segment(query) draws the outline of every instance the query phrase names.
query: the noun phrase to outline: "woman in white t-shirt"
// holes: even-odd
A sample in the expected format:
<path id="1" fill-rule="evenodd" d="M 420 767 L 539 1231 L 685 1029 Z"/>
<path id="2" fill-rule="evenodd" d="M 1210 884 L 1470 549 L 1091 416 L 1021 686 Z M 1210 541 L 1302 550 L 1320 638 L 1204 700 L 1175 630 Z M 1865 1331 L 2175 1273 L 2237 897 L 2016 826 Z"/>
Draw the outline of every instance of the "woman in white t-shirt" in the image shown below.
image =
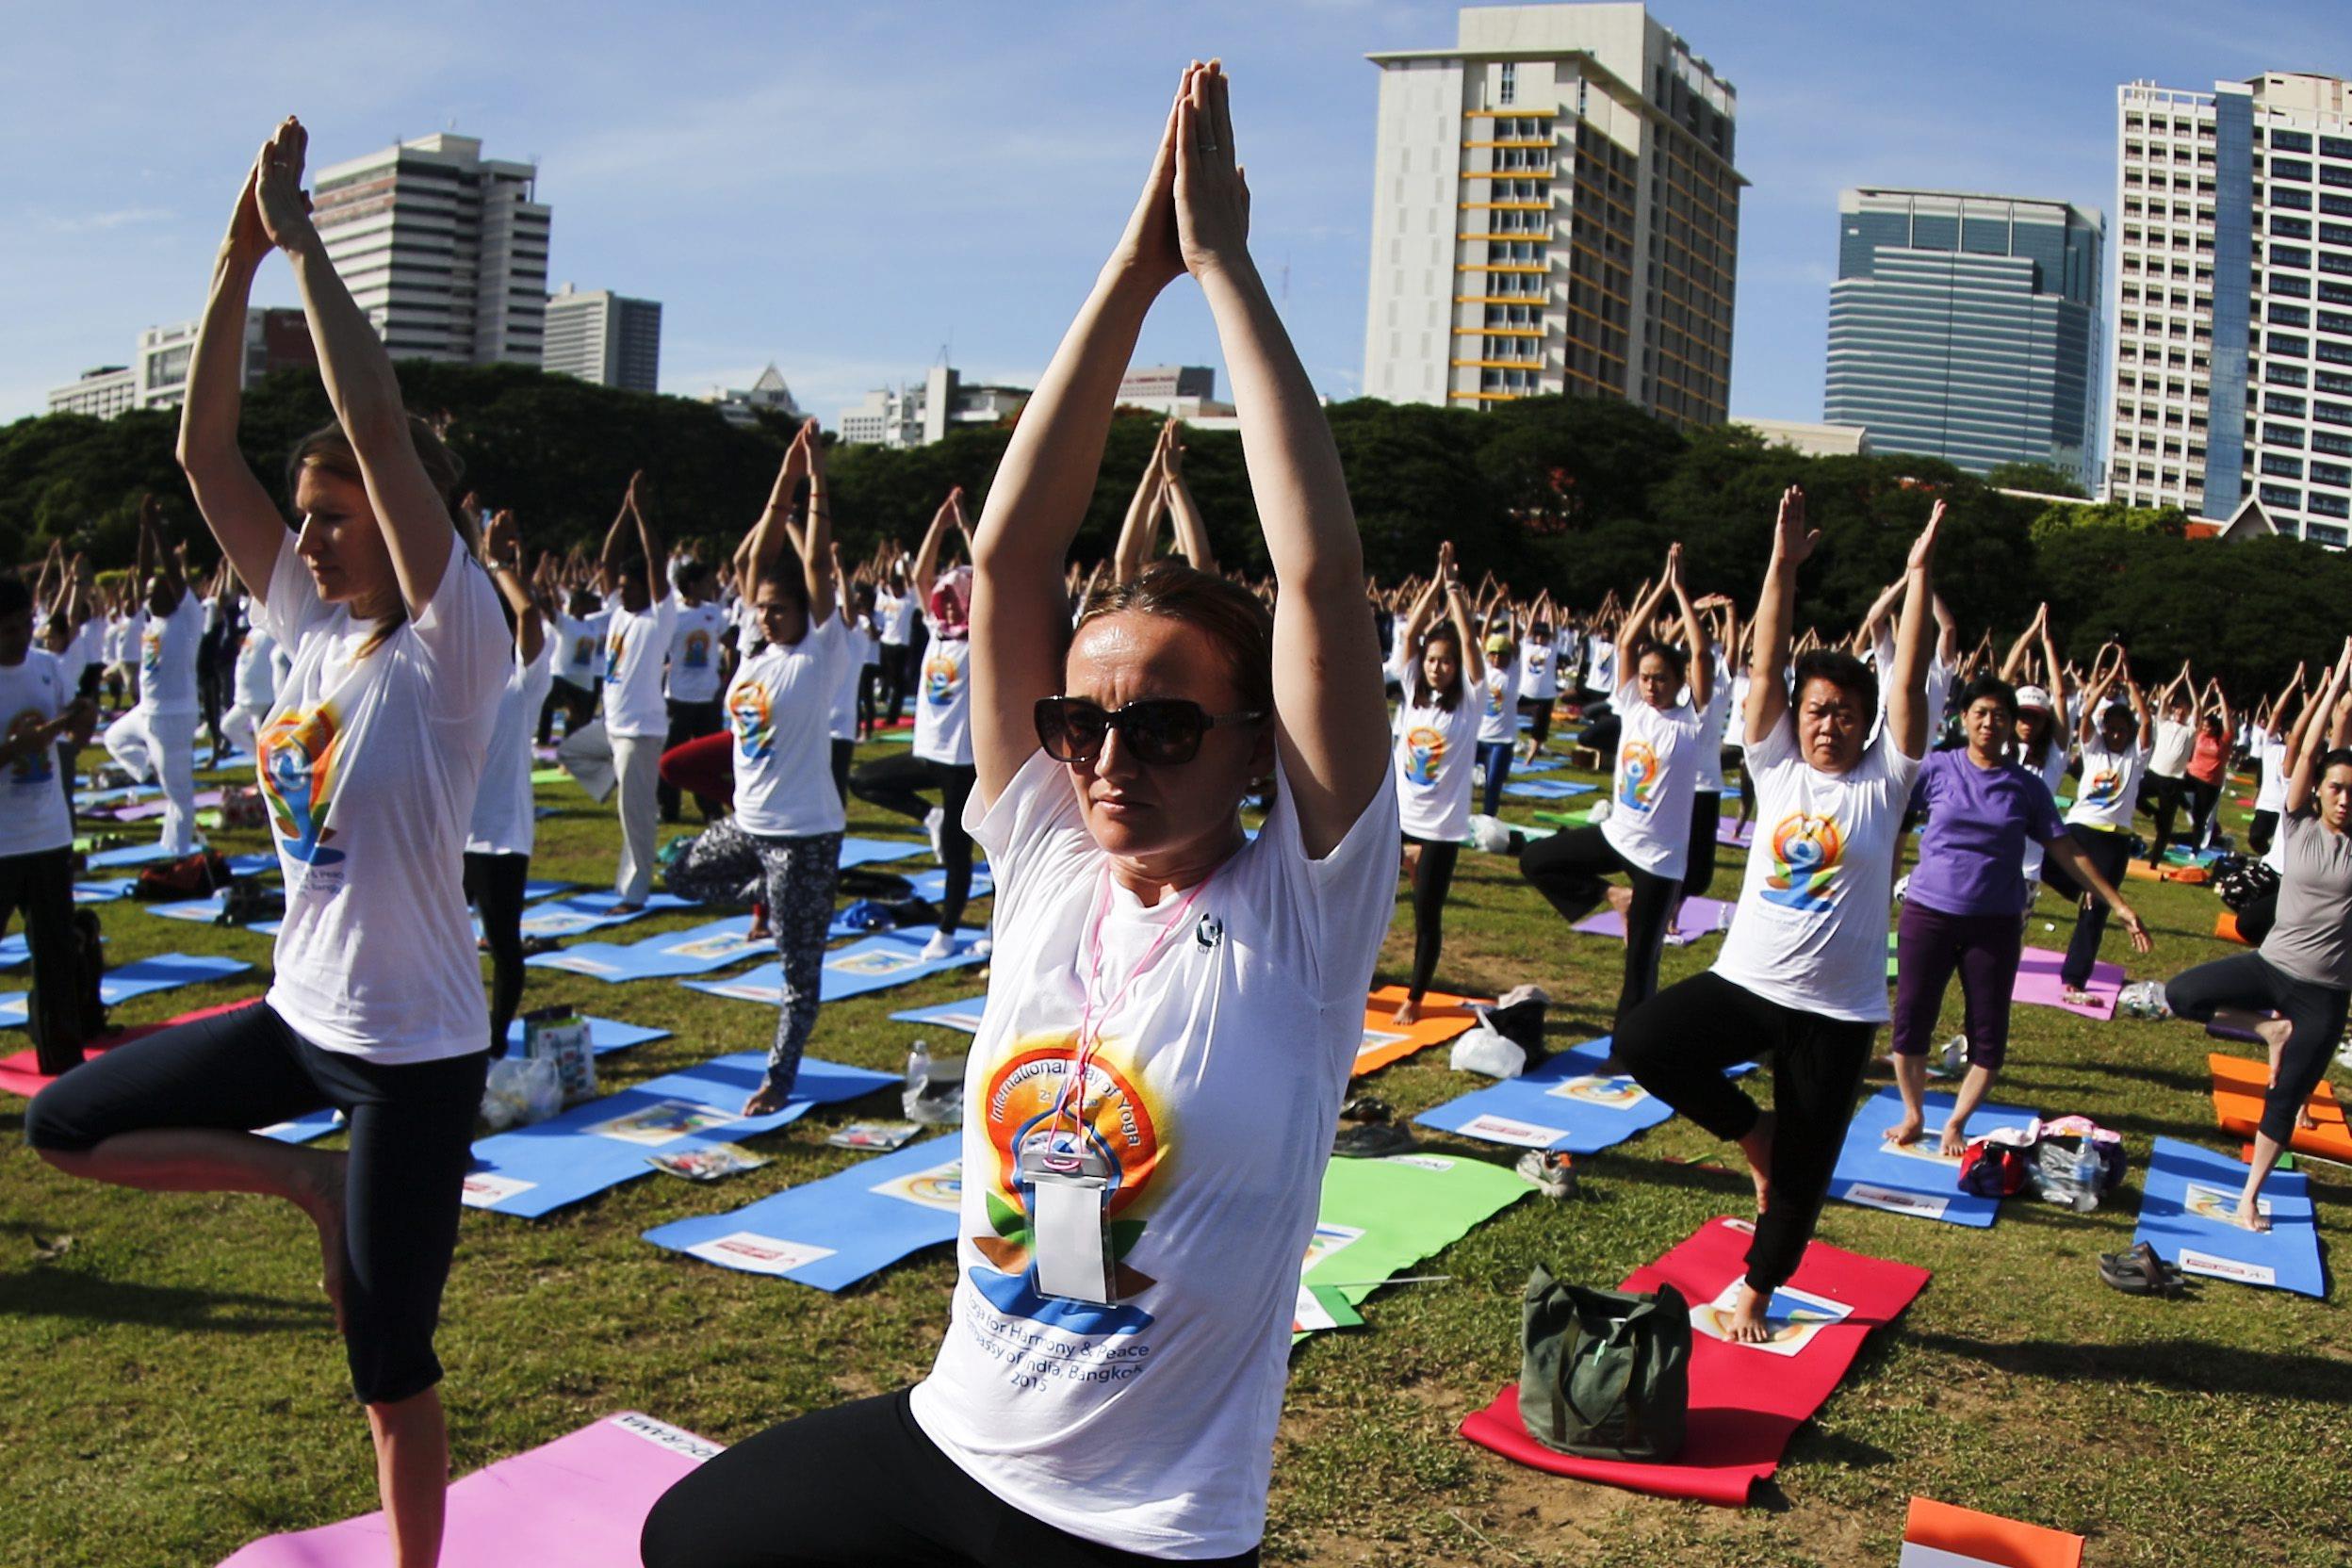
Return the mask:
<path id="1" fill-rule="evenodd" d="M 270 991 L 262 1003 L 124 1044 L 64 1075 L 32 1103 L 26 1136 L 50 1163 L 74 1175 L 154 1190 L 257 1193 L 291 1200 L 314 1219 L 354 1387 L 368 1414 L 393 1561 L 428 1564 L 438 1548 L 449 1458 L 433 1341 L 486 1069 L 486 1012 L 459 872 L 464 835 L 513 648 L 492 588 L 451 510 L 459 466 L 429 425 L 405 414 L 390 356 L 330 264 L 300 186 L 305 133 L 289 118 L 263 150 L 238 197 L 191 362 L 178 452 L 204 518 L 253 594 L 258 621 L 295 653 L 291 674 L 263 739 L 259 772 L 287 890 Z M 338 421 L 299 443 L 287 466 L 301 532 L 291 534 L 236 444 L 247 303 L 254 273 L 273 247 L 287 253 Z M 245 1131 L 332 1106 L 349 1119 L 349 1153 L 286 1145 Z"/>
<path id="2" fill-rule="evenodd" d="M 651 1511 L 641 1546 L 648 1567 L 915 1561 L 1028 1568 L 1165 1560 L 1232 1565 L 1257 1561 L 1296 1304 L 1339 1106 L 1362 1037 L 1364 996 L 1391 913 L 1397 821 L 1387 755 L 1364 743 L 1385 720 L 1375 633 L 1363 606 L 1360 547 L 1329 426 L 1242 241 L 1245 205 L 1217 67 L 1194 68 L 1135 218 L 1011 436 L 979 534 L 973 624 L 978 786 L 971 815 L 998 876 L 997 956 L 966 1080 L 956 1275 L 951 1320 L 931 1376 L 915 1389 L 807 1415 L 731 1447 L 678 1483 Z M 1100 593 L 1073 636 L 1062 613 L 1064 560 L 1092 495 L 1119 384 L 1152 298 L 1187 265 L 1200 280 L 1222 340 L 1269 561 L 1283 586 L 1273 619 L 1238 585 L 1171 563 Z M 1245 838 L 1238 808 L 1254 782 L 1272 774 L 1276 801 L 1255 841 Z"/>
<path id="3" fill-rule="evenodd" d="M 1421 1003 L 1435 972 L 1443 942 L 1443 911 L 1462 841 L 1469 837 L 1474 743 L 1482 721 L 1482 704 L 1473 694 L 1484 692 L 1486 670 L 1476 643 L 1463 592 L 1453 575 L 1452 546 L 1442 546 L 1436 573 L 1413 606 L 1384 673 L 1400 687 L 1401 699 L 1391 726 L 1405 870 L 1413 884 L 1414 958 L 1406 998 L 1396 1007 L 1394 1021 L 1407 1026 L 1419 1021 Z M 1440 596 L 1445 599 L 1446 617 L 1435 619 Z"/>
<path id="4" fill-rule="evenodd" d="M 1625 653 L 1626 678 L 1611 696 L 1619 726 L 1609 814 L 1599 825 L 1571 828 L 1524 846 L 1519 857 L 1522 874 L 1572 925 L 1608 899 L 1625 923 L 1625 961 L 1617 1011 L 1620 1016 L 1654 993 L 1662 949 L 1687 866 L 1693 792 L 1703 749 L 1713 743 L 1701 726 L 1714 685 L 1710 639 L 1680 577 L 1680 545 L 1674 545 L 1659 580 L 1625 615 L 1616 643 Z M 1688 650 L 1652 639 L 1651 623 L 1670 593 L 1680 611 Z M 1607 878 L 1622 873 L 1630 887 L 1615 889 Z"/>
<path id="5" fill-rule="evenodd" d="M 2148 764 L 2151 725 L 2147 701 L 2131 675 L 2124 649 L 2112 645 L 2097 660 L 2079 722 L 2081 776 L 2075 801 L 2065 818 L 2069 834 L 2091 865 L 2112 885 L 2120 885 L 2131 858 L 2133 814 L 2142 776 Z M 2063 898 L 2078 901 L 2078 914 L 2061 972 L 2063 996 L 2079 1004 L 2091 1001 L 2086 990 L 2099 950 L 2110 908 L 2106 902 L 2055 863 L 2044 863 L 2046 884 Z M 2128 696 L 2129 706 L 2108 700 L 2118 682 Z"/>
<path id="6" fill-rule="evenodd" d="M 913 742 L 906 755 L 886 757 L 852 770 L 848 790 L 858 798 L 924 824 L 945 876 L 938 927 L 922 953 L 927 962 L 952 954 L 972 883 L 972 840 L 965 825 L 965 808 L 976 777 L 971 728 L 972 700 L 969 629 L 972 567 L 940 572 L 943 544 L 951 528 L 970 549 L 958 486 L 938 510 L 917 554 L 913 580 L 926 589 L 923 624 L 930 635 L 920 662 Z M 937 805 L 923 792 L 937 790 Z"/>
<path id="7" fill-rule="evenodd" d="M 1530 719 L 1525 760 L 1531 762 L 1547 743 L 1554 708 L 1559 694 L 1562 656 L 1552 599 L 1548 589 L 1542 592 L 1529 611 L 1527 629 L 1518 647 L 1518 703 L 1520 711 Z"/>
<path id="8" fill-rule="evenodd" d="M 1794 707 L 1782 675 L 1789 658 L 1797 571 L 1820 538 L 1805 528 L 1803 493 L 1784 494 L 1770 564 L 1755 618 L 1754 676 L 1747 710 L 1745 765 L 1755 772 L 1762 810 L 1736 915 L 1713 970 L 1669 988 L 1619 1020 L 1614 1051 L 1642 1087 L 1718 1137 L 1739 1143 L 1754 1173 L 1758 1213 L 1727 1335 L 1752 1343 L 1770 1337 L 1763 1308 L 1799 1266 L 1826 1194 L 1877 1026 L 1889 1017 L 1884 962 L 1899 825 L 1928 746 L 1929 720 L 1923 691 L 1934 625 L 1932 558 L 1944 506 L 1938 501 L 1913 547 L 1885 722 L 1871 730 L 1877 694 L 1869 670 L 1844 652 L 1811 651 L 1796 660 Z M 1773 1071 L 1773 1110 L 1764 1112 L 1723 1073 L 1731 1065 L 1770 1054 Z"/>
<path id="9" fill-rule="evenodd" d="M 540 607 L 522 576 L 522 547 L 513 512 L 501 510 L 493 516 L 484 537 L 481 558 L 501 597 L 512 638 L 512 657 L 498 702 L 491 743 L 470 819 L 465 852 L 465 889 L 478 910 L 493 970 L 488 1040 L 494 1056 L 510 1051 L 509 1029 L 519 1006 L 525 984 L 525 946 L 520 928 L 535 837 L 536 809 L 531 778 L 535 764 L 531 747 L 532 724 L 553 685 L 557 643 L 548 636 Z"/>
<path id="10" fill-rule="evenodd" d="M 2257 858 L 2268 855 L 2284 804 L 2291 762 L 2285 737 L 2291 723 L 2286 710 L 2301 690 L 2308 668 L 2299 663 L 2295 674 L 2278 694 L 2253 718 L 2249 748 L 2258 763 L 2259 778 L 2246 847 Z"/>
<path id="11" fill-rule="evenodd" d="M 1520 670 L 1517 636 L 1507 595 L 1497 587 L 1477 622 L 1484 629 L 1483 668 L 1473 688 L 1478 699 L 1478 758 L 1483 773 L 1482 808 L 1484 815 L 1494 816 L 1516 753 Z"/>

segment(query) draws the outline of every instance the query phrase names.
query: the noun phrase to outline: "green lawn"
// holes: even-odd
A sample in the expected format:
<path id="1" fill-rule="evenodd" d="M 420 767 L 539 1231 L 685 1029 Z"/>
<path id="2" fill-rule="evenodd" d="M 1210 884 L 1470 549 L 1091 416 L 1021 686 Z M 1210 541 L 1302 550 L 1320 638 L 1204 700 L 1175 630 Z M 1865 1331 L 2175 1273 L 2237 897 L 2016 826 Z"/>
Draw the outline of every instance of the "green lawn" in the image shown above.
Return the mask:
<path id="1" fill-rule="evenodd" d="M 1530 1197 L 1429 1264 L 1452 1282 L 1393 1288 L 1366 1304 L 1366 1331 L 1319 1336 L 1298 1350 L 1277 1461 L 1267 1554 L 1271 1562 L 1554 1564 L 1891 1564 L 1912 1493 L 2088 1533 L 2093 1564 L 2345 1563 L 2341 1479 L 2352 1465 L 2352 1325 L 2339 1304 L 2213 1282 L 2175 1303 L 2125 1298 L 2099 1284 L 2091 1259 L 2129 1244 L 2137 1192 L 2088 1217 L 2015 1201 L 1989 1233 L 1833 1204 L 1820 1229 L 1827 1242 L 1934 1268 L 1934 1282 L 1792 1445 L 1770 1505 L 1737 1512 L 1641 1497 L 1521 1471 L 1458 1440 L 1454 1425 L 1516 1374 L 1517 1293 L 1530 1265 L 1605 1285 L 1749 1199 L 1744 1176 L 1670 1159 L 1722 1161 L 1725 1151 L 1677 1120 L 1587 1163 L 1581 1198 L 1562 1207 Z M 375 1506 L 365 1425 L 351 1407 L 306 1223 L 289 1207 L 239 1197 L 155 1197 L 64 1181 L 21 1148 L 21 1102 L 0 1101 L 0 1441 L 11 1481 L 0 1561 L 57 1567 L 210 1563 L 255 1535 L 321 1524 Z M 731 1208 L 858 1158 L 823 1143 L 830 1128 L 884 1108 L 875 1101 L 824 1111 L 758 1143 L 774 1164 L 708 1190 L 653 1176 L 538 1222 L 468 1213 L 440 1338 L 457 1471 L 469 1471 L 626 1407 L 728 1441 L 791 1415 L 920 1377 L 945 1323 L 953 1266 L 944 1250 L 924 1254 L 839 1298 L 679 1258 L 637 1239 L 655 1221 Z M 2157 1133 L 2221 1145 L 2206 1089 L 2206 1037 L 2187 1024 L 2095 1023 L 2050 1009 L 2020 1008 L 2001 1099 L 2054 1114 L 2080 1109 L 2126 1133 L 2137 1166 Z M 1528 980 L 1549 988 L 1560 1043 L 1605 1033 L 1619 964 L 1614 945 L 1569 934 L 1505 861 L 1468 853 L 1455 884 L 1441 986 L 1488 993 Z M 561 999 L 675 1030 L 675 1037 L 601 1060 L 615 1086 L 769 1040 L 773 1012 L 650 981 L 617 987 L 534 970 L 527 1005 Z M 813 1054 L 895 1070 L 914 1033 L 886 1015 L 975 989 L 968 974 L 825 1006 Z M 544 788 L 538 874 L 605 884 L 616 836 L 612 816 L 565 785 Z M 2136 961 L 2114 935 L 2106 956 L 2157 977 L 2218 953 L 2210 890 L 2132 882 L 2160 948 Z M 172 948 L 269 959 L 264 938 L 156 920 L 126 903 L 103 908 L 113 963 Z M 1472 1087 L 1434 1052 L 1386 1070 L 1367 1086 L 1409 1114 Z M 253 977 L 147 998 L 117 1010 L 131 1024 L 252 993 Z M 2346 1171 L 2310 1168 L 2328 1241 L 2343 1242 Z M 2031 940 L 2063 947 L 2067 913 L 2045 898 Z M 1412 935 L 1402 909 L 1380 977 L 1402 980 Z M 1666 956 L 1670 982 L 1712 960 L 1712 938 Z M 852 832 L 905 834 L 912 825 L 859 808 Z M 621 940 L 695 923 L 689 917 L 639 922 Z M 1506 1162 L 1507 1151 L 1438 1139 L 1457 1151 Z M 1715 890 L 1728 897 L 1740 861 L 1728 855 Z M 233 849 L 260 847 L 260 833 L 219 835 Z"/>

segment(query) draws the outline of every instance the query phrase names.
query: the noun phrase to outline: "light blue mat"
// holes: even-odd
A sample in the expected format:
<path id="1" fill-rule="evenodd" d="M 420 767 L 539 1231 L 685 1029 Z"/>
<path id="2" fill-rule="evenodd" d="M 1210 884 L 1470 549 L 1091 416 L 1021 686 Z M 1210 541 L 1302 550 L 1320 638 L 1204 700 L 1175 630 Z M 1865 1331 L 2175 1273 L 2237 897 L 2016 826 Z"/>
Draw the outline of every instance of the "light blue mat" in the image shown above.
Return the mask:
<path id="1" fill-rule="evenodd" d="M 917 932 L 876 935 L 827 954 L 823 965 L 822 999 L 835 1001 L 885 988 L 984 961 L 972 948 L 982 933 L 958 934 L 954 952 L 947 958 L 926 961 L 919 956 L 930 933 Z M 782 965 L 774 961 L 726 980 L 680 982 L 691 988 L 722 997 L 776 1005 L 781 1002 Z"/>
<path id="2" fill-rule="evenodd" d="M 1553 800 L 1570 798 L 1596 792 L 1599 786 L 1573 781 L 1543 778 L 1521 780 L 1515 778 L 1503 785 L 1502 794 L 1517 798 Z"/>
<path id="3" fill-rule="evenodd" d="M 592 1053 L 598 1055 L 669 1037 L 670 1031 L 583 1014 L 583 1021 L 589 1024 Z M 525 1021 L 517 1018 L 510 1023 L 507 1037 L 510 1052 L 519 1052 L 525 1043 Z"/>
<path id="4" fill-rule="evenodd" d="M 739 916 L 628 944 L 595 942 L 578 943 L 557 952 L 537 955 L 526 959 L 527 965 L 581 974 L 609 983 L 641 979 L 709 973 L 756 956 L 775 955 L 776 945 L 772 939 L 749 939 L 750 916 Z"/>
<path id="5" fill-rule="evenodd" d="M 842 1291 L 917 1250 L 954 1241 L 961 1192 L 959 1135 L 950 1133 L 856 1164 L 813 1183 L 787 1189 L 731 1212 L 670 1222 L 643 1233 L 646 1241 L 728 1268 L 776 1276 L 830 1292 Z"/>
<path id="6" fill-rule="evenodd" d="M 2145 1182 L 2135 1242 L 2146 1241 L 2164 1258 L 2188 1274 L 2326 1298 L 2327 1281 L 2307 1179 L 2300 1171 L 2274 1170 L 2265 1181 L 2260 1200 L 2267 1207 L 2272 1229 L 2265 1233 L 2251 1232 L 2230 1220 L 2247 1168 L 2234 1158 L 2161 1135 L 2155 1139 Z"/>
<path id="7" fill-rule="evenodd" d="M 225 977 L 253 969 L 249 962 L 219 956 L 172 953 L 147 957 L 105 974 L 99 988 L 101 1000 L 109 1006 L 151 993 Z M 0 1027 L 22 1026 L 27 1020 L 26 992 L 0 994 Z"/>
<path id="8" fill-rule="evenodd" d="M 519 928 L 524 937 L 564 938 L 622 924 L 646 915 L 694 907 L 692 902 L 666 892 L 651 892 L 642 909 L 623 914 L 613 914 L 612 906 L 620 902 L 617 894 L 608 891 L 572 895 L 526 908 Z"/>
<path id="9" fill-rule="evenodd" d="M 1952 1094 L 1930 1091 L 1922 1099 L 1925 1127 L 1921 1138 L 1900 1152 L 1884 1135 L 1903 1115 L 1900 1090 L 1887 1085 L 1861 1103 L 1851 1119 L 1831 1180 L 1829 1195 L 1859 1205 L 1978 1228 L 1993 1225 L 2000 1200 L 1960 1191 L 1956 1185 L 1960 1161 L 1936 1154 L 1938 1136 L 1954 1103 Z M 2024 1128 L 2036 1119 L 2031 1110 L 1985 1102 L 1971 1115 L 1967 1131 L 1976 1136 L 1999 1128 Z"/>
<path id="10" fill-rule="evenodd" d="M 986 992 L 965 999 L 891 1014 L 892 1021 L 932 1024 L 973 1034 L 977 1033 L 982 1018 L 986 1001 Z"/>
<path id="11" fill-rule="evenodd" d="M 1606 1065 L 1610 1040 L 1606 1037 L 1556 1053 L 1532 1070 L 1517 1078 L 1501 1080 L 1416 1115 L 1415 1123 L 1484 1141 L 1586 1155 L 1609 1148 L 1672 1118 L 1672 1110 L 1625 1076 L 1609 1073 Z"/>

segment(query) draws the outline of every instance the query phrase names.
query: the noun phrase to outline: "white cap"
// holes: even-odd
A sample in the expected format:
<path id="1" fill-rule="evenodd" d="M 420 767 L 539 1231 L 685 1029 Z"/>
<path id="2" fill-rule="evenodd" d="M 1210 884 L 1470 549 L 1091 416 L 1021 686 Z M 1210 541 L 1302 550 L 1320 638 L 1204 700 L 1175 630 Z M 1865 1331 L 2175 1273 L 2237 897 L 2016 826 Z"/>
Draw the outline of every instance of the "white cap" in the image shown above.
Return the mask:
<path id="1" fill-rule="evenodd" d="M 2016 705 L 2018 710 L 2036 710 L 2047 711 L 2054 710 L 2054 706 L 2050 694 L 2044 688 L 2029 685 L 2017 689 L 2016 693 Z"/>

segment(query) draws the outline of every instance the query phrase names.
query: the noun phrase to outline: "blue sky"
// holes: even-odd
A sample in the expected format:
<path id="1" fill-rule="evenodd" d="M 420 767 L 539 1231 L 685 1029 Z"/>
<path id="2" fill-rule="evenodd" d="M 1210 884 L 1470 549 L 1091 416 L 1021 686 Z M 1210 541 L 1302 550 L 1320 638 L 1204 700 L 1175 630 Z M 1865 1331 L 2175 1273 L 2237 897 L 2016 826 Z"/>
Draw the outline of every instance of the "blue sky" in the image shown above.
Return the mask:
<path id="1" fill-rule="evenodd" d="M 1377 75 L 1364 52 L 1451 44 L 1455 7 L 1385 0 L 971 5 L 927 0 L 852 6 L 637 4 L 267 8 L 210 3 L 74 8 L 0 0 L 0 126 L 18 152 L 0 174 L 0 421 L 41 410 L 45 389 L 97 363 L 124 363 L 139 328 L 196 315 L 236 182 L 277 115 L 302 113 L 321 164 L 449 126 L 483 139 L 488 155 L 538 159 L 542 198 L 554 205 L 552 277 L 664 302 L 663 389 L 744 384 L 771 359 L 826 424 L 866 387 L 918 375 L 945 348 L 969 377 L 1027 384 L 1046 360 L 1130 207 L 1177 72 L 1192 54 L 1225 56 L 1255 201 L 1254 247 L 1318 386 L 1342 398 L 1360 384 Z M 2287 0 L 2260 7 L 2173 3 L 1672 0 L 1652 9 L 1738 86 L 1743 199 L 1732 408 L 1737 414 L 1818 418 L 1838 191 L 1857 183 L 1919 185 L 2067 199 L 2113 213 L 2115 87 L 2139 76 L 2187 89 L 2275 69 L 2352 74 L 2344 0 Z M 1180 281 L 1146 327 L 1140 360 L 1221 364 L 1198 293 Z M 293 303 L 289 276 L 273 265 L 256 289 L 260 302 Z"/>

